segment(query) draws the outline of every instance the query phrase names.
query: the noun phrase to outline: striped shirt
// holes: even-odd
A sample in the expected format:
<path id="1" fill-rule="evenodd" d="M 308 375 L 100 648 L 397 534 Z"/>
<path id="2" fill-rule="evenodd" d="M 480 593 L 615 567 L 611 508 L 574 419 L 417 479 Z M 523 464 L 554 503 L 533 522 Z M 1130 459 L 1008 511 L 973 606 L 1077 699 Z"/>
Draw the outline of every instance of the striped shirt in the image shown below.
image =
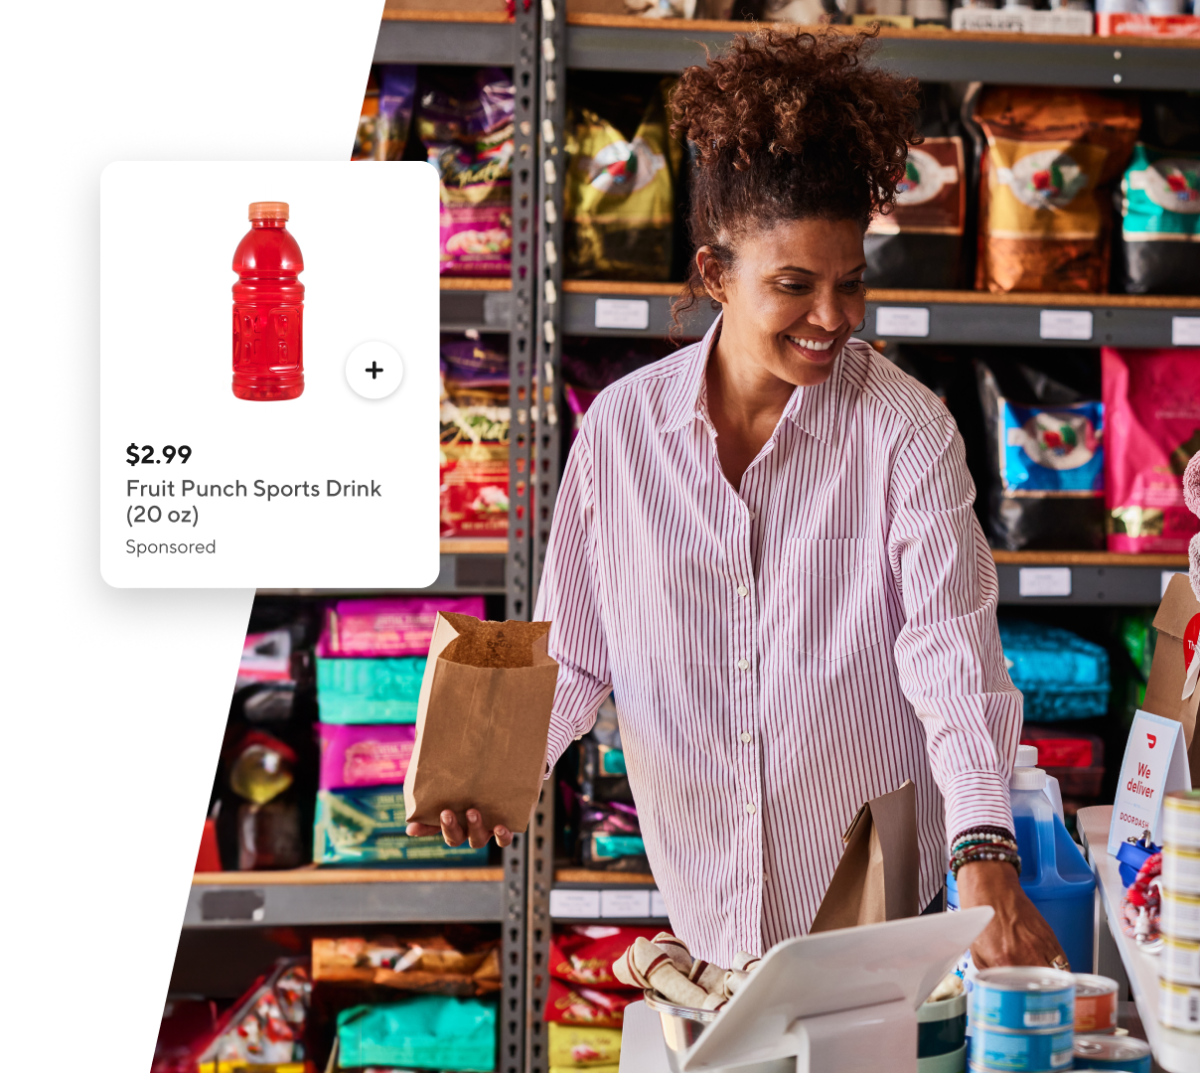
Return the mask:
<path id="1" fill-rule="evenodd" d="M 921 905 L 927 904 L 943 886 L 948 838 L 974 825 L 1013 827 L 1007 786 L 1021 730 L 1021 698 L 1008 677 L 997 632 L 997 573 L 973 509 L 974 490 L 955 423 L 938 399 L 858 339 L 847 342 L 826 383 L 794 390 L 780 421 L 735 490 L 722 472 L 706 401 L 705 368 L 721 318 L 702 340 L 615 383 L 596 398 L 572 447 L 557 502 L 536 617 L 551 621 L 550 652 L 560 665 L 549 736 L 550 762 L 590 728 L 610 687 L 616 701 L 627 768 L 650 864 L 676 931 L 697 957 L 728 966 L 739 949 L 756 954 L 809 928 L 842 853 L 841 835 L 862 803 L 914 780 L 917 798 Z"/>

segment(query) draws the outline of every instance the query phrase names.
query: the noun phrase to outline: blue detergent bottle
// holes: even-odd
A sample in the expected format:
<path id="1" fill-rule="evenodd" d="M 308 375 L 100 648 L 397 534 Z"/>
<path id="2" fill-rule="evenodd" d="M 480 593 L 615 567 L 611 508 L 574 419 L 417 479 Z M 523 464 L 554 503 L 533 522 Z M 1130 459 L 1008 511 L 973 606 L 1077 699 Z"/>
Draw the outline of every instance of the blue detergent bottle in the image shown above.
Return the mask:
<path id="1" fill-rule="evenodd" d="M 1073 972 L 1093 972 L 1094 906 L 1095 878 L 1080 849 L 1070 836 L 1046 793 L 1047 779 L 1045 771 L 1036 767 L 1015 767 L 1010 782 L 1010 793 L 1016 838 L 1021 859 L 1020 883 L 1024 891 L 1052 928 L 1068 959 Z M 957 890 L 953 876 L 948 874 L 947 905 L 958 908 Z"/>

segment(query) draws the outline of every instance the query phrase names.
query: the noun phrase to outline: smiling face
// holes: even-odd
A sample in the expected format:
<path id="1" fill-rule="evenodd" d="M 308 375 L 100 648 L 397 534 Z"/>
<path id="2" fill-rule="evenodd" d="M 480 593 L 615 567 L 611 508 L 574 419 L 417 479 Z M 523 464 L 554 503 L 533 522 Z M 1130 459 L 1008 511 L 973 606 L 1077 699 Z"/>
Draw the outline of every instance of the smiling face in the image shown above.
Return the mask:
<path id="1" fill-rule="evenodd" d="M 708 246 L 697 252 L 697 262 L 709 292 L 724 308 L 720 347 L 740 363 L 749 362 L 791 385 L 816 385 L 826 380 L 841 349 L 865 315 L 865 293 L 861 275 L 865 268 L 863 233 L 857 221 L 809 218 L 780 223 L 741 235 L 735 243 L 736 264 L 721 266 Z"/>

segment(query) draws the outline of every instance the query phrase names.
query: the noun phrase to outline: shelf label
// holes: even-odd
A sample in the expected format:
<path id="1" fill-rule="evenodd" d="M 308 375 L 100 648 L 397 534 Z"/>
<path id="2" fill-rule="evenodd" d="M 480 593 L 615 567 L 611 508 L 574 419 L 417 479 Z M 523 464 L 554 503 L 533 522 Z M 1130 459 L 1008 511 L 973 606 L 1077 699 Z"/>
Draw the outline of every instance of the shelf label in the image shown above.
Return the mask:
<path id="1" fill-rule="evenodd" d="M 1019 571 L 1019 597 L 1065 597 L 1071 595 L 1072 587 L 1071 571 L 1069 567 L 1021 567 Z"/>
<path id="2" fill-rule="evenodd" d="M 600 915 L 601 899 L 599 890 L 552 889 L 550 893 L 550 917 L 557 918 L 597 919 Z"/>
<path id="3" fill-rule="evenodd" d="M 881 306 L 876 308 L 875 319 L 875 334 L 880 337 L 927 337 L 930 332 L 930 310 L 926 307 L 903 307 Z"/>
<path id="4" fill-rule="evenodd" d="M 200 913 L 202 921 L 241 921 L 258 923 L 263 921 L 265 914 L 265 898 L 263 890 L 253 889 L 228 889 L 203 892 L 200 899 Z"/>
<path id="5" fill-rule="evenodd" d="M 605 918 L 646 918 L 650 916 L 650 890 L 626 890 L 616 889 L 602 891 L 600 897 L 600 917 Z"/>
<path id="6" fill-rule="evenodd" d="M 669 914 L 663 897 L 660 891 L 656 888 L 650 892 L 650 918 L 668 918 Z"/>
<path id="7" fill-rule="evenodd" d="M 1200 345 L 1200 317 L 1188 316 L 1174 316 L 1172 320 L 1172 346 L 1195 346 Z"/>
<path id="8" fill-rule="evenodd" d="M 621 329 L 646 330 L 649 326 L 650 302 L 644 299 L 617 299 L 597 298 L 595 302 L 595 327 L 603 329 Z"/>
<path id="9" fill-rule="evenodd" d="M 1040 323 L 1039 334 L 1042 339 L 1069 340 L 1091 340 L 1093 333 L 1093 313 L 1089 311 L 1042 309 L 1040 313 Z"/>

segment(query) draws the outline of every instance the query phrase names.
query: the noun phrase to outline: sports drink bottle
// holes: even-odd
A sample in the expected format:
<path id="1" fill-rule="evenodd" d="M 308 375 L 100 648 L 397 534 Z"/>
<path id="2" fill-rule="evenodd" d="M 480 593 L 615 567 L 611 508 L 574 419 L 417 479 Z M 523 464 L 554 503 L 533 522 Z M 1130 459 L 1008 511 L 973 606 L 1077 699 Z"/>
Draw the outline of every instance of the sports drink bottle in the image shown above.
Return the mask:
<path id="1" fill-rule="evenodd" d="M 304 286 L 297 278 L 304 267 L 300 248 L 287 228 L 289 205 L 282 202 L 256 202 L 249 205 L 251 228 L 238 245 L 232 265 L 239 278 L 233 286 L 233 392 L 237 398 L 256 401 L 288 400 L 299 397 L 304 390 L 302 321 Z"/>

